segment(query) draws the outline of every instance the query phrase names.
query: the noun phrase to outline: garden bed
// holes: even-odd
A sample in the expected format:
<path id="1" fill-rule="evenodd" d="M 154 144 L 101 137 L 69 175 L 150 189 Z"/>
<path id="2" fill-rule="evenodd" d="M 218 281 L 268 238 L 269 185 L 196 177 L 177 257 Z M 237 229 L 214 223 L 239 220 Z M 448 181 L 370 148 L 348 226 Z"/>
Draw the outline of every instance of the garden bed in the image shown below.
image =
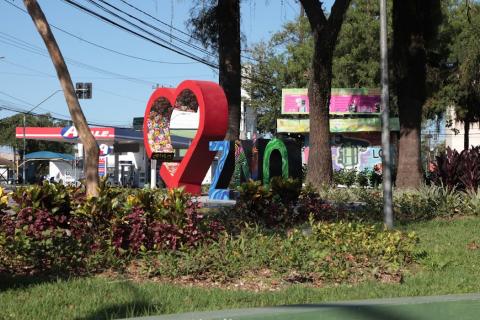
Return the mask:
<path id="1" fill-rule="evenodd" d="M 252 181 L 239 187 L 239 197 L 235 206 L 217 209 L 204 208 L 181 190 L 116 189 L 103 185 L 98 198 L 86 198 L 83 188 L 71 188 L 56 184 L 20 188 L 8 196 L 2 193 L 0 236 L 0 272 L 12 275 L 87 276 L 108 273 L 136 279 L 152 279 L 172 283 L 194 284 L 205 287 L 238 288 L 256 290 L 278 290 L 292 285 L 301 284 L 315 287 L 371 281 L 400 283 L 408 270 L 417 264 L 421 254 L 418 250 L 418 237 L 413 233 L 385 230 L 382 224 L 382 195 L 377 189 L 326 189 L 318 193 L 294 180 L 273 179 L 268 188 Z M 467 216 L 480 213 L 480 194 L 459 192 L 438 187 L 425 187 L 418 190 L 395 193 L 395 216 L 403 223 Z M 351 202 L 362 202 L 360 206 L 351 207 Z"/>
<path id="2" fill-rule="evenodd" d="M 236 290 L 234 286 L 225 290 L 191 282 L 162 282 L 141 278 L 131 280 L 120 274 L 106 274 L 77 278 L 45 278 L 33 276 L 14 277 L 4 275 L 0 277 L 0 315 L 5 319 L 30 319 L 34 318 L 53 319 L 116 319 L 120 318 L 196 311 L 326 302 L 343 300 L 451 294 L 480 292 L 480 281 L 478 277 L 480 273 L 480 250 L 472 243 L 480 243 L 480 238 L 477 232 L 480 228 L 480 217 L 464 217 L 460 219 L 454 218 L 412 223 L 402 226 L 401 230 L 407 233 L 415 232 L 421 241 L 416 245 L 419 252 L 417 263 L 406 270 L 401 283 L 383 283 L 377 280 L 365 281 L 354 284 L 325 284 L 319 288 L 314 288 L 308 284 L 294 284 L 272 291 Z"/>

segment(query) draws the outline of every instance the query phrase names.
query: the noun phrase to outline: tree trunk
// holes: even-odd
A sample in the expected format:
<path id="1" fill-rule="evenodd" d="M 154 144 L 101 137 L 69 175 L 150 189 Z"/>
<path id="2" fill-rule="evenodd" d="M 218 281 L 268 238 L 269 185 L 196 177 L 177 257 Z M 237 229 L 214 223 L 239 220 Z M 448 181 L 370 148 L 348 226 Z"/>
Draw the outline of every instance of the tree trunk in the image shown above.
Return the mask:
<path id="1" fill-rule="evenodd" d="M 333 5 L 328 20 L 326 17 L 322 7 L 322 2 L 317 0 L 300 0 L 301 4 L 308 19 L 314 38 L 314 51 L 312 59 L 312 66 L 311 75 L 308 93 L 309 97 L 310 117 L 310 149 L 308 163 L 308 168 L 306 180 L 317 188 L 332 182 L 332 159 L 330 141 L 329 112 L 329 105 L 331 88 L 332 72 L 332 59 L 338 35 L 342 26 L 345 14 L 350 4 L 350 0 L 336 0 Z"/>
<path id="2" fill-rule="evenodd" d="M 218 44 L 219 58 L 219 82 L 225 92 L 229 108 L 229 123 L 226 140 L 234 140 L 239 138 L 240 129 L 241 107 L 241 74 L 240 51 L 240 0 L 219 0 L 217 10 L 219 30 Z"/>
<path id="3" fill-rule="evenodd" d="M 60 82 L 72 120 L 79 134 L 80 139 L 83 144 L 85 149 L 86 177 L 86 185 L 87 195 L 92 196 L 98 196 L 98 188 L 99 184 L 98 167 L 99 149 L 94 137 L 90 130 L 75 93 L 75 90 L 66 64 L 45 16 L 36 0 L 24 0 L 24 4 L 47 48 L 57 73 L 58 78 Z"/>
<path id="4" fill-rule="evenodd" d="M 421 163 L 420 142 L 422 108 L 426 98 L 426 47 L 428 40 L 433 38 L 438 22 L 435 15 L 439 13 L 440 4 L 439 0 L 422 1 L 410 0 L 393 0 L 393 61 L 399 112 L 400 130 L 396 184 L 397 188 L 417 188 L 423 183 L 423 175 Z"/>
<path id="5" fill-rule="evenodd" d="M 468 150 L 470 146 L 469 140 L 470 126 L 470 121 L 466 120 L 464 120 L 464 150 Z"/>
<path id="6" fill-rule="evenodd" d="M 308 163 L 308 169 L 306 178 L 307 182 L 317 187 L 331 183 L 333 174 L 332 159 L 330 140 L 329 111 L 332 71 L 332 56 L 333 52 L 328 52 L 325 48 L 321 47 L 322 41 L 316 40 L 317 45 L 315 47 L 310 81 L 308 93 L 309 95 L 310 117 L 310 149 Z"/>
<path id="7" fill-rule="evenodd" d="M 398 167 L 396 181 L 396 186 L 399 188 L 416 188 L 422 185 L 423 178 L 423 174 L 421 162 L 421 115 L 422 103 L 418 101 L 406 99 L 401 99 L 399 95 L 398 105 L 399 103 L 400 129 L 399 147 L 398 162 Z"/>

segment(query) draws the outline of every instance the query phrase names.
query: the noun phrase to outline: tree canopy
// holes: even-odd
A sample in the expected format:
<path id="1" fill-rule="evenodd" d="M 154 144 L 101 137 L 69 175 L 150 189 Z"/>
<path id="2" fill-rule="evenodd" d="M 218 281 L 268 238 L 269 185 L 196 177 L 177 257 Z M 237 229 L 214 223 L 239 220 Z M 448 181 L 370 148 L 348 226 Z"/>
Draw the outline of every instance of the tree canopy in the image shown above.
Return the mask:
<path id="1" fill-rule="evenodd" d="M 444 20 L 441 26 L 438 38 L 439 43 L 438 68 L 431 72 L 432 83 L 436 85 L 436 90 L 431 96 L 427 103 L 427 116 L 430 117 L 434 114 L 441 114 L 445 112 L 447 107 L 454 107 L 456 115 L 455 119 L 448 120 L 464 122 L 467 130 L 465 145 L 468 146 L 468 127 L 471 122 L 480 121 L 480 41 L 479 37 L 480 31 L 480 4 L 476 2 L 467 2 L 460 0 L 453 0 L 443 3 Z"/>
<path id="2" fill-rule="evenodd" d="M 275 33 L 269 41 L 255 44 L 250 50 L 258 63 L 250 64 L 247 69 L 253 74 L 268 80 L 268 82 L 248 82 L 244 85 L 251 97 L 251 104 L 256 107 L 259 115 L 258 124 L 259 131 L 274 132 L 276 127 L 276 118 L 280 115 L 281 93 L 281 88 L 306 88 L 310 79 L 311 57 L 313 53 L 313 39 L 306 17 L 300 17 L 293 21 L 286 23 L 279 32 Z M 339 35 L 333 58 L 333 72 L 332 87 L 380 87 L 380 52 L 378 39 L 379 35 L 379 12 L 378 1 L 370 0 L 353 0 L 348 10 Z"/>
<path id="3" fill-rule="evenodd" d="M 8 146 L 19 150 L 23 150 L 23 143 L 21 139 L 17 139 L 15 133 L 16 132 L 15 127 L 23 127 L 23 114 L 15 114 L 15 115 L 1 119 L 0 120 L 0 145 Z M 46 150 L 54 152 L 67 153 L 72 153 L 73 149 L 72 145 L 68 143 L 54 142 L 26 139 L 26 153 Z M 28 114 L 26 117 L 26 126 L 51 127 L 61 127 L 69 125 L 69 121 L 63 121 L 55 120 L 48 114 L 36 116 Z"/>
<path id="4" fill-rule="evenodd" d="M 479 37 L 480 31 L 480 5 L 477 3 L 473 3 L 468 7 L 462 6 L 456 7 L 454 14 L 455 18 L 452 22 L 454 30 L 458 31 L 451 45 L 450 61 L 456 61 L 456 69 L 448 76 L 445 88 L 442 92 L 446 94 L 448 105 L 454 106 L 455 110 L 455 121 L 460 121 L 464 123 L 465 130 L 464 135 L 464 149 L 470 148 L 469 137 L 469 128 L 471 123 L 480 121 L 480 41 Z"/>

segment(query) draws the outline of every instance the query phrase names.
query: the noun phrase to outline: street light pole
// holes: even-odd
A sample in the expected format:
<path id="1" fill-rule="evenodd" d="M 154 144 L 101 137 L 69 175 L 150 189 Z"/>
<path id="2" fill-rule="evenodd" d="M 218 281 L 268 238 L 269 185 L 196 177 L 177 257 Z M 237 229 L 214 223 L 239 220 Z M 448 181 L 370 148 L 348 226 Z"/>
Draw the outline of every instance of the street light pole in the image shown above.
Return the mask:
<path id="1" fill-rule="evenodd" d="M 22 183 L 25 184 L 26 178 L 26 158 L 25 160 L 26 152 L 26 132 L 25 134 L 26 126 L 26 115 L 24 112 L 23 117 L 23 154 L 22 161 L 23 159 L 22 170 Z"/>
<path id="2" fill-rule="evenodd" d="M 23 114 L 23 160 L 22 171 L 23 177 L 22 175 L 23 184 L 25 184 L 26 180 L 26 158 L 25 160 L 26 152 L 26 115 L 29 114 L 38 107 L 52 97 L 59 92 L 64 91 L 62 90 L 57 90 L 51 94 L 36 105 L 31 109 Z"/>
<path id="3" fill-rule="evenodd" d="M 392 161 L 390 145 L 389 93 L 388 64 L 387 30 L 387 15 L 386 0 L 380 0 L 380 36 L 381 58 L 381 75 L 382 93 L 381 98 L 382 112 L 381 116 L 382 120 L 382 147 L 383 155 L 382 159 L 383 189 L 384 220 L 385 226 L 389 229 L 393 229 L 393 214 L 392 191 L 392 175 L 391 171 Z"/>

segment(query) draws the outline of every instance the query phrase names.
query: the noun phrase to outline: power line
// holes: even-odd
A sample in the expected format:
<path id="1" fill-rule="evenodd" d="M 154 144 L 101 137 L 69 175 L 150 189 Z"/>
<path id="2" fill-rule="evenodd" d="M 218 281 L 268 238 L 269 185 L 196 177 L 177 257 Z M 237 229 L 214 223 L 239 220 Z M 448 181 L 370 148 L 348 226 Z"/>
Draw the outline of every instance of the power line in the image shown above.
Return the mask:
<path id="1" fill-rule="evenodd" d="M 162 30 L 155 26 L 140 19 L 139 18 L 124 11 L 106 1 L 102 0 L 96 0 L 103 3 L 117 11 L 122 13 L 127 16 L 143 24 L 181 43 L 201 52 L 205 54 L 213 55 L 215 54 L 203 48 L 195 45 L 174 35 L 170 32 Z M 108 12 L 112 14 L 111 11 L 107 11 L 107 9 L 99 4 L 91 0 L 87 0 L 103 10 Z"/>
<path id="2" fill-rule="evenodd" d="M 11 95 L 5 92 L 1 91 L 0 90 L 0 94 L 2 94 L 13 99 L 21 102 L 31 106 L 35 106 L 34 105 L 24 100 Z"/>
<path id="3" fill-rule="evenodd" d="M 115 76 L 115 79 L 127 80 L 128 81 L 140 84 L 145 84 L 152 85 L 153 82 L 136 78 L 134 77 L 124 75 L 116 73 L 100 68 L 83 63 L 69 58 L 65 57 L 65 60 L 71 64 L 78 67 L 99 73 L 111 75 Z M 9 42 L 1 39 L 1 34 L 0 36 L 0 42 L 20 49 L 31 53 L 39 55 L 44 57 L 49 58 L 49 56 L 43 52 L 28 48 L 28 46 L 15 44 L 16 43 Z M 14 64 L 11 61 L 10 64 Z M 6 59 L 1 59 L 4 60 Z M 32 70 L 34 69 L 29 69 Z"/>
<path id="4" fill-rule="evenodd" d="M 33 53 L 47 58 L 51 58 L 50 57 L 45 50 L 37 46 L 31 44 L 25 41 L 0 31 L 0 42 L 1 42 L 28 52 Z M 88 64 L 66 57 L 64 59 L 72 65 L 85 69 L 99 73 L 105 74 L 112 75 L 120 79 L 126 80 L 132 82 L 150 85 L 154 84 L 150 81 L 145 80 L 113 72 L 97 67 Z M 8 36 L 10 38 L 7 38 L 1 34 Z"/>
<path id="5" fill-rule="evenodd" d="M 170 64 L 174 65 L 181 64 L 194 64 L 199 62 L 173 62 L 157 60 L 141 57 L 126 53 L 113 49 L 104 46 L 94 42 L 90 41 L 64 29 L 49 23 L 50 27 L 55 29 L 65 34 L 84 42 L 91 45 L 113 53 L 123 56 L 142 61 L 163 64 Z M 28 15 L 28 12 L 20 7 L 6 0 L 3 1 Z"/>
<path id="6" fill-rule="evenodd" d="M 96 87 L 96 89 L 95 90 L 109 94 L 115 96 L 133 101 L 144 103 L 146 103 L 146 101 L 139 99 L 127 96 L 126 96 L 107 90 Z"/>
<path id="7" fill-rule="evenodd" d="M 201 58 L 189 53 L 182 49 L 173 48 L 168 45 L 163 44 L 156 40 L 159 40 L 167 43 L 169 42 L 145 30 L 144 32 L 154 37 L 155 39 L 150 38 L 140 33 L 130 29 L 100 14 L 93 11 L 88 8 L 70 0 L 61 0 L 78 9 L 87 13 L 99 19 L 116 27 L 134 35 L 166 49 L 201 63 L 214 68 L 218 68 L 217 65 L 207 60 Z M 137 29 L 144 30 L 144 29 L 127 20 L 120 17 L 123 20 L 137 28 Z"/>
<path id="8" fill-rule="evenodd" d="M 10 111 L 27 115 L 31 115 L 40 117 L 44 117 L 59 121 L 67 121 L 71 122 L 72 120 L 71 119 L 67 119 L 55 117 L 48 114 L 41 114 L 32 112 L 28 112 L 28 110 L 21 108 L 9 106 L 2 103 L 1 105 L 0 103 L 0 108 L 3 109 Z M 93 122 L 87 122 L 88 125 L 103 127 L 116 128 L 121 129 L 130 128 L 130 126 L 123 126 L 125 127 L 105 124 L 101 124 Z"/>
<path id="9" fill-rule="evenodd" d="M 53 114 L 62 117 L 66 118 L 68 119 L 63 119 L 57 118 L 60 120 L 71 121 L 69 115 L 67 115 L 55 112 L 45 108 L 40 107 L 37 109 L 41 109 L 45 111 L 49 114 Z M 7 100 L 0 99 L 0 103 L 1 102 L 8 104 L 11 108 L 17 108 L 14 110 L 25 110 L 22 105 L 17 104 Z M 21 101 L 22 101 L 30 107 L 34 106 L 33 104 L 28 102 L 24 100 L 6 93 L 2 91 L 0 91 L 0 93 L 16 100 Z M 113 123 L 125 123 L 125 121 L 113 121 L 115 122 L 110 122 Z M 31 112 L 27 111 L 27 113 L 32 114 Z M 94 119 L 93 121 L 98 121 Z"/>
<path id="10" fill-rule="evenodd" d="M 192 35 L 185 32 L 175 27 L 171 24 L 169 24 L 153 16 L 146 12 L 131 4 L 124 0 L 119 0 L 123 3 L 135 10 L 139 12 L 164 25 L 172 29 L 185 35 L 190 38 L 200 41 L 199 39 L 192 36 Z"/>
<path id="11" fill-rule="evenodd" d="M 7 59 L 1 59 L 0 62 L 1 62 L 13 65 L 20 68 L 32 71 L 51 78 L 57 78 L 54 75 L 40 71 L 39 70 L 28 67 L 21 64 L 14 63 L 6 60 Z M 145 101 L 131 97 L 119 94 L 100 88 L 96 87 L 95 91 L 96 90 L 102 92 L 104 92 L 108 94 L 126 99 L 132 100 L 133 101 L 145 103 Z"/>
<path id="12" fill-rule="evenodd" d="M 86 0 L 88 1 L 98 8 L 122 21 L 147 34 L 167 44 L 172 49 L 178 50 L 192 57 L 195 57 L 203 61 L 208 63 L 212 63 L 210 61 L 200 57 L 189 51 L 170 42 L 151 32 L 123 17 L 106 8 L 98 3 L 92 0 Z M 189 42 L 174 36 L 172 34 L 160 29 L 145 22 L 140 19 L 125 12 L 105 2 L 106 1 L 99 0 L 114 8 L 118 11 L 131 18 L 147 26 L 152 29 L 178 41 L 185 45 L 191 49 L 197 50 L 204 54 L 213 55 L 213 54 L 203 49 L 193 45 L 189 43 Z"/>
<path id="13" fill-rule="evenodd" d="M 179 46 L 171 45 L 175 48 L 169 47 L 170 44 L 165 40 L 128 20 L 116 14 L 91 0 L 86 0 L 92 3 L 96 6 L 101 8 L 105 11 L 109 13 L 130 25 L 163 42 L 167 42 L 167 46 L 157 41 L 143 35 L 137 32 L 117 23 L 112 20 L 77 3 L 71 0 L 61 0 L 75 7 L 80 10 L 85 12 L 103 21 L 113 25 L 116 27 L 133 34 L 155 44 L 174 52 L 200 62 L 212 68 L 219 69 L 218 65 L 185 51 L 184 49 L 177 47 Z M 255 82 L 270 85 L 274 85 L 267 81 L 253 77 L 241 75 L 241 79 L 242 78 Z M 180 52 L 176 49 L 177 48 L 184 52 Z"/>
<path id="14" fill-rule="evenodd" d="M 31 68 L 27 66 L 9 61 L 5 58 L 0 60 L 1 63 L 5 63 L 11 65 L 16 66 L 16 67 L 31 71 L 50 77 L 55 77 L 54 75 L 35 69 Z"/>
<path id="15" fill-rule="evenodd" d="M 0 70 L 0 74 L 8 75 L 19 76 L 35 77 L 44 78 L 54 78 L 56 77 L 52 75 L 50 76 L 44 75 L 44 76 L 36 74 L 29 73 L 25 73 L 7 72 L 1 72 Z"/>
<path id="16" fill-rule="evenodd" d="M 121 20 L 125 21 L 129 24 L 132 25 L 141 30 L 145 30 L 146 33 L 154 37 L 154 38 L 167 43 L 167 45 L 162 44 L 157 41 L 139 33 L 124 26 L 119 24 L 112 20 L 81 5 L 70 0 L 61 0 L 68 4 L 84 12 L 118 28 L 134 35 L 166 49 L 206 65 L 210 67 L 215 69 L 219 69 L 219 66 L 209 61 L 194 55 L 187 52 L 183 49 L 176 47 L 180 50 L 178 50 L 169 46 L 167 41 L 151 33 L 129 21 L 115 14 L 114 15 L 119 17 Z M 269 85 L 275 85 L 268 81 L 254 77 L 243 75 L 241 75 L 242 78 L 254 82 L 261 83 Z M 10 4 L 7 0 L 3 0 L 6 2 Z M 130 77 L 125 76 L 126 79 Z"/>
<path id="17" fill-rule="evenodd" d="M 21 102 L 30 106 L 30 107 L 34 107 L 34 105 L 24 100 L 17 97 L 11 95 L 5 92 L 1 91 L 0 90 L 0 94 L 2 94 L 13 99 Z M 69 118 L 69 116 L 55 112 L 52 111 L 41 107 L 37 108 L 40 109 L 52 114 L 56 114 L 56 115 Z M 0 99 L 0 102 L 6 103 L 12 106 L 19 106 L 18 104 L 14 104 L 11 102 L 6 100 Z"/>
<path id="18" fill-rule="evenodd" d="M 166 26 L 182 34 L 187 36 L 189 39 L 193 39 L 199 42 L 203 42 L 201 40 L 195 37 L 191 34 L 187 33 L 182 30 L 175 27 L 171 24 L 165 22 L 151 15 L 145 11 L 140 9 L 124 0 L 119 0 L 123 3 L 136 11 L 141 13 L 158 22 L 165 26 Z M 241 57 L 252 61 L 257 61 L 253 58 L 248 56 L 242 55 L 241 56 Z M 217 54 L 211 53 L 210 54 L 217 56 Z M 106 2 L 102 0 L 101 0 L 99 1 Z M 169 34 L 172 35 L 171 31 Z"/>

